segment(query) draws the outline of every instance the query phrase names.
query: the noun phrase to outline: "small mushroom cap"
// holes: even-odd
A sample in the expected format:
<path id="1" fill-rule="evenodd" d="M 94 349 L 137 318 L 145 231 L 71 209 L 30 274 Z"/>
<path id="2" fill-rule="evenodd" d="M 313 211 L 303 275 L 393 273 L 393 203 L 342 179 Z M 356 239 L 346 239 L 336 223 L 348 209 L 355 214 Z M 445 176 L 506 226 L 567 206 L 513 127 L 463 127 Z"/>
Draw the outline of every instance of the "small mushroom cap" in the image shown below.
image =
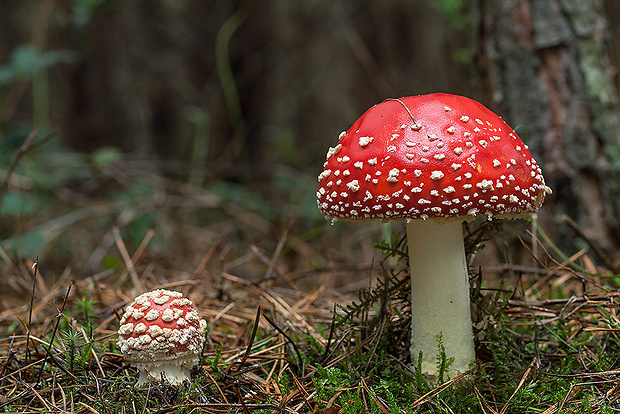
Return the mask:
<path id="1" fill-rule="evenodd" d="M 120 323 L 118 345 L 128 363 L 137 367 L 142 371 L 157 371 L 163 366 L 176 366 L 190 369 L 198 364 L 205 337 L 206 321 L 200 318 L 193 306 L 192 301 L 183 297 L 182 293 L 163 289 L 159 289 L 139 295 L 125 310 Z"/>
<path id="2" fill-rule="evenodd" d="M 480 103 L 462 96 L 440 93 L 387 100 L 370 108 L 345 132 L 341 133 L 338 143 L 328 151 L 323 171 L 318 177 L 319 187 L 317 194 L 318 207 L 327 219 L 435 219 L 468 220 L 480 215 L 503 218 L 518 218 L 537 211 L 550 189 L 546 185 L 540 168 L 526 146 L 508 124 Z"/>

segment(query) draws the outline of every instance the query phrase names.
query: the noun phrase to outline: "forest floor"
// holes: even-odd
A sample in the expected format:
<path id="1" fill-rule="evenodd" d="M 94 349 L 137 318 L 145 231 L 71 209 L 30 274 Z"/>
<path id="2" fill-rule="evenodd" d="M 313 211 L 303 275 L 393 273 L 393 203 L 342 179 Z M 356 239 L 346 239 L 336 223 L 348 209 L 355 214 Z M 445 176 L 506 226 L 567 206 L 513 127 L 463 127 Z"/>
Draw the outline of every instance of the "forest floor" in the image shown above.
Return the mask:
<path id="1" fill-rule="evenodd" d="M 365 227 L 348 223 L 333 226 L 322 221 L 314 203 L 315 178 L 286 170 L 274 173 L 277 189 L 256 193 L 236 184 L 219 182 L 205 186 L 165 178 L 146 170 L 140 160 L 116 160 L 94 169 L 79 183 L 60 180 L 37 192 L 23 179 L 15 181 L 4 194 L 2 225 L 18 234 L 1 244 L 0 345 L 0 411 L 19 412 L 138 413 L 152 412 L 263 413 L 496 413 L 617 412 L 620 408 L 619 279 L 588 246 L 567 258 L 538 227 L 536 234 L 514 226 L 482 221 L 467 226 L 468 255 L 476 265 L 470 268 L 477 354 L 476 367 L 464 375 L 427 384 L 409 361 L 408 265 L 402 237 L 385 235 L 386 229 L 398 229 L 398 225 Z M 193 370 L 192 382 L 176 388 L 160 383 L 136 387 L 137 371 L 126 363 L 116 346 L 120 314 L 136 295 L 159 287 L 184 292 L 208 323 L 208 336 L 199 367 Z M 521 253 L 502 251 L 505 261 L 492 259 L 494 245 L 517 246 Z M 508 231 L 518 243 L 501 243 Z M 372 247 L 382 236 L 385 241 L 377 248 Z"/>

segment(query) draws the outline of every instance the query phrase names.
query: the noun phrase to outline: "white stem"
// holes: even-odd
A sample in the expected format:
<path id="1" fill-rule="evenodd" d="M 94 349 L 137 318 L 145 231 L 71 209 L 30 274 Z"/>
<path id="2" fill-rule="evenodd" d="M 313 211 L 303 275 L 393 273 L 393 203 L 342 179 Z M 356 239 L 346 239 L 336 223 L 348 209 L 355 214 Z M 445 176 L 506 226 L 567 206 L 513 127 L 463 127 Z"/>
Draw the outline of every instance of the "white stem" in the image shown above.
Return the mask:
<path id="1" fill-rule="evenodd" d="M 179 386 L 185 381 L 190 381 L 191 379 L 190 369 L 180 365 L 169 363 L 154 362 L 150 364 L 143 364 L 140 368 L 140 374 L 137 385 L 141 385 L 149 381 L 158 382 L 163 380 L 171 385 Z"/>
<path id="2" fill-rule="evenodd" d="M 410 221 L 407 225 L 411 278 L 412 322 L 411 352 L 414 366 L 418 365 L 419 354 L 422 350 L 422 373 L 430 380 L 437 380 L 438 337 L 441 333 L 447 359 L 455 358 L 446 373 L 450 378 L 467 370 L 474 361 L 475 355 L 470 308 L 469 287 L 463 240 L 462 226 L 460 222 L 447 222 L 440 224 L 431 219 Z"/>

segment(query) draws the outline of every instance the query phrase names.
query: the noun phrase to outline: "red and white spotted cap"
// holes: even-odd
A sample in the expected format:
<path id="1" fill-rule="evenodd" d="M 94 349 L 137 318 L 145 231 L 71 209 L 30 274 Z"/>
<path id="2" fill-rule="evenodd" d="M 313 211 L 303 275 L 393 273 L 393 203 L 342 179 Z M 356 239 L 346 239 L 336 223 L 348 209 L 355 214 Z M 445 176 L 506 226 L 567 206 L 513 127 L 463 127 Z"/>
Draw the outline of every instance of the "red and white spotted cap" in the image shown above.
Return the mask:
<path id="1" fill-rule="evenodd" d="M 189 378 L 189 370 L 198 364 L 205 338 L 206 321 L 200 318 L 191 301 L 178 292 L 161 289 L 139 295 L 125 310 L 120 323 L 118 345 L 128 363 L 138 368 L 142 372 L 139 383 L 143 383 L 147 380 L 157 381 L 162 379 L 162 374 L 172 385 L 177 385 Z"/>
<path id="2" fill-rule="evenodd" d="M 518 218 L 536 211 L 551 190 L 546 185 L 540 168 L 526 146 L 513 130 L 497 115 L 478 102 L 462 96 L 440 93 L 387 100 L 370 108 L 345 132 L 341 133 L 337 145 L 329 149 L 323 171 L 318 177 L 319 185 L 317 196 L 319 208 L 326 218 L 334 220 L 343 219 L 418 219 L 435 218 L 468 220 L 480 215 L 502 218 Z"/>

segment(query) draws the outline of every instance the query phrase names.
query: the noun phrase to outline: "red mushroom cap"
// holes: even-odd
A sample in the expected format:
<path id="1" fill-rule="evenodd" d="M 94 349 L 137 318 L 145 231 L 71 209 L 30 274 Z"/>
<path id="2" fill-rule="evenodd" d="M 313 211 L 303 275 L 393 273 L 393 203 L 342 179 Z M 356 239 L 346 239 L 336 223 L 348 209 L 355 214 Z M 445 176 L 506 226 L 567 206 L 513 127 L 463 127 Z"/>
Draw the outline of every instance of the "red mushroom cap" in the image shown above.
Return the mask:
<path id="1" fill-rule="evenodd" d="M 170 364 L 191 368 L 197 364 L 204 341 L 206 322 L 200 319 L 198 314 L 192 306 L 192 301 L 183 297 L 182 293 L 168 290 L 159 289 L 139 295 L 125 310 L 120 323 L 118 344 L 127 361 L 141 369 L 148 369 L 151 364 L 157 364 L 165 361 Z"/>
<path id="2" fill-rule="evenodd" d="M 336 146 L 329 149 L 323 171 L 319 176 L 318 207 L 328 219 L 415 219 L 438 218 L 466 220 L 479 216 L 517 218 L 537 210 L 550 190 L 546 185 L 540 168 L 526 146 L 513 130 L 497 115 L 478 102 L 462 96 L 440 93 L 387 100 L 370 108 L 347 131 L 342 133 Z"/>

